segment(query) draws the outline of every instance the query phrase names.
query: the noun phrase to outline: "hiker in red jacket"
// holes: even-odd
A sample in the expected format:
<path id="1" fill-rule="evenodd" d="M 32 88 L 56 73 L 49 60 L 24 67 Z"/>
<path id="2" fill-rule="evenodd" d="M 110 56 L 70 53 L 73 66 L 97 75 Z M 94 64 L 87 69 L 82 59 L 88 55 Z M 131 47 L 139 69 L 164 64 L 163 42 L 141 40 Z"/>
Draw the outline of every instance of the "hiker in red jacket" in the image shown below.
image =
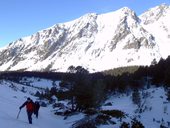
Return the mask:
<path id="1" fill-rule="evenodd" d="M 26 101 L 18 108 L 21 109 L 25 106 L 26 106 L 27 114 L 29 123 L 32 124 L 32 115 L 34 111 L 34 102 L 29 98 L 27 98 L 27 101 Z"/>

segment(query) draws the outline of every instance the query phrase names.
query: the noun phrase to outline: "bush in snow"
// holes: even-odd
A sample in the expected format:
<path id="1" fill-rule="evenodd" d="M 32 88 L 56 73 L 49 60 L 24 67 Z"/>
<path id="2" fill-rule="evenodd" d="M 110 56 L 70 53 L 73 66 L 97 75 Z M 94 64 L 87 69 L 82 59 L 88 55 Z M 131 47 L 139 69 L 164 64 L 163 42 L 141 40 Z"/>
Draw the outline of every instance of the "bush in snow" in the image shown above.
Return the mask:
<path id="1" fill-rule="evenodd" d="M 45 102 L 41 101 L 39 102 L 40 104 L 40 106 L 45 107 L 47 107 L 47 104 Z"/>
<path id="2" fill-rule="evenodd" d="M 26 93 L 25 87 L 22 87 L 21 90 L 22 92 Z"/>
<path id="3" fill-rule="evenodd" d="M 95 109 L 91 108 L 87 109 L 84 111 L 85 114 L 90 115 L 94 115 L 98 113 L 99 112 Z"/>
<path id="4" fill-rule="evenodd" d="M 85 118 L 84 118 L 76 122 L 72 125 L 72 128 L 97 128 L 95 121 L 95 120 L 93 117 L 92 119 L 88 117 L 87 117 Z"/>
<path id="5" fill-rule="evenodd" d="M 38 91 L 36 91 L 35 95 L 36 97 L 40 97 L 41 95 L 42 94 Z"/>
<path id="6" fill-rule="evenodd" d="M 144 128 L 143 124 L 139 121 L 135 119 L 134 120 L 133 118 L 132 122 L 131 126 L 132 124 L 131 128 Z"/>
<path id="7" fill-rule="evenodd" d="M 97 116 L 95 120 L 96 124 L 100 125 L 101 124 L 108 124 L 111 118 L 110 117 L 110 116 L 104 114 L 101 114 L 97 115 Z"/>
<path id="8" fill-rule="evenodd" d="M 132 100 L 134 104 L 138 105 L 138 108 L 141 104 L 141 100 L 140 91 L 139 93 L 138 89 L 135 89 L 132 94 Z"/>
<path id="9" fill-rule="evenodd" d="M 121 128 L 130 128 L 130 124 L 125 122 L 123 122 L 120 127 Z"/>
<path id="10" fill-rule="evenodd" d="M 170 101 L 170 90 L 168 90 L 166 96 L 167 94 L 167 100 Z"/>
<path id="11" fill-rule="evenodd" d="M 162 124 L 161 123 L 160 128 L 169 128 L 167 127 Z"/>
<path id="12" fill-rule="evenodd" d="M 120 119 L 125 117 L 125 113 L 119 110 L 102 110 L 101 113 L 111 116 L 111 117 L 120 118 Z"/>

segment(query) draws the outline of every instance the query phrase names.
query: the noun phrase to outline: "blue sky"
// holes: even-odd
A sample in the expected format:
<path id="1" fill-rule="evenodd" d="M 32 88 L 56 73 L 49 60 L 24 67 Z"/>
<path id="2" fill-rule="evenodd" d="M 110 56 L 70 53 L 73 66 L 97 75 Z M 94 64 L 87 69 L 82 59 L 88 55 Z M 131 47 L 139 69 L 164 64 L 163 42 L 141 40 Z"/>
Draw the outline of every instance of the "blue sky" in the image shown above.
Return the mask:
<path id="1" fill-rule="evenodd" d="M 1 0 L 0 3 L 0 47 L 4 46 L 9 43 L 18 39 L 19 38 L 31 35 L 35 33 L 40 30 L 53 26 L 54 24 L 61 23 L 73 20 L 87 13 L 92 13 L 90 12 L 101 14 L 101 13 L 105 13 L 119 9 L 126 6 L 127 7 L 131 8 L 133 10 L 139 15 L 145 11 L 152 7 L 154 7 L 163 3 L 170 5 L 170 0 Z"/>

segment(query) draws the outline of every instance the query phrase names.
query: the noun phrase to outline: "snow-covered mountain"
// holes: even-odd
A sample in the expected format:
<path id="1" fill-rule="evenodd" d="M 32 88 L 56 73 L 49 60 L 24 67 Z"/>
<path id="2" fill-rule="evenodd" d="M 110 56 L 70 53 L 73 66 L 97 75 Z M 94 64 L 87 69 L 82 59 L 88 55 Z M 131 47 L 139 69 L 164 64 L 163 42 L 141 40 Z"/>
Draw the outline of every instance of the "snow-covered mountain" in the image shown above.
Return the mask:
<path id="1" fill-rule="evenodd" d="M 137 16 L 134 11 L 126 7 L 120 9 L 116 11 L 104 14 L 99 15 L 94 13 L 87 14 L 73 21 L 58 24 L 27 37 L 21 38 L 11 43 L 7 46 L 0 49 L 0 70 L 3 71 L 7 70 L 48 71 L 67 71 L 69 66 L 81 66 L 85 68 L 91 72 L 101 71 L 118 67 L 136 65 L 150 65 L 153 60 L 159 61 L 160 57 L 166 58 L 170 53 L 170 6 L 163 4 L 151 9 L 144 13 L 140 16 Z"/>
<path id="2" fill-rule="evenodd" d="M 168 55 L 170 55 L 170 7 L 164 4 L 161 5 L 156 7 L 149 10 L 140 16 L 141 22 L 142 20 L 142 25 L 148 32 L 152 34 L 155 39 L 155 41 L 157 44 L 159 48 L 159 52 L 162 58 L 167 58 Z"/>

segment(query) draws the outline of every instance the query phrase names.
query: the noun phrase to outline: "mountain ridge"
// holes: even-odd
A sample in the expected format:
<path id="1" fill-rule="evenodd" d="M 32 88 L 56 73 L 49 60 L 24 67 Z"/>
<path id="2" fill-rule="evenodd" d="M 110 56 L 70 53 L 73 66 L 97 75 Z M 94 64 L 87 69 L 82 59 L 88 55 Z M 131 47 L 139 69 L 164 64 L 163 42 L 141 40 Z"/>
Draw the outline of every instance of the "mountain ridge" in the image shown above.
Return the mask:
<path id="1" fill-rule="evenodd" d="M 159 19 L 155 18 L 155 21 L 150 23 L 151 24 L 146 24 L 150 15 L 147 15 L 155 12 L 155 8 L 156 10 L 162 8 L 161 14 L 163 12 L 170 11 L 169 6 L 163 4 L 149 10 L 150 12 L 146 12 L 139 16 L 137 16 L 135 12 L 127 7 L 122 8 L 116 11 L 104 14 L 89 13 L 79 18 L 69 22 L 64 23 L 56 24 L 46 29 L 40 31 L 30 36 L 18 39 L 19 40 L 14 41 L 7 46 L 0 50 L 0 70 L 3 71 L 21 70 L 30 71 L 62 71 L 66 72 L 69 66 L 81 66 L 92 72 L 102 71 L 119 67 L 138 65 L 150 65 L 153 60 L 159 61 L 160 58 L 170 56 L 170 49 L 167 48 L 170 45 L 166 42 L 170 41 L 170 31 L 169 33 L 170 27 L 167 21 L 169 14 L 165 13 L 163 17 L 160 13 Z M 164 50 L 164 45 L 161 46 L 162 38 L 158 36 L 160 32 L 156 32 L 153 28 L 157 28 L 159 30 L 162 23 L 164 26 L 160 28 L 164 33 L 166 29 L 167 38 L 163 42 L 168 50 Z"/>

